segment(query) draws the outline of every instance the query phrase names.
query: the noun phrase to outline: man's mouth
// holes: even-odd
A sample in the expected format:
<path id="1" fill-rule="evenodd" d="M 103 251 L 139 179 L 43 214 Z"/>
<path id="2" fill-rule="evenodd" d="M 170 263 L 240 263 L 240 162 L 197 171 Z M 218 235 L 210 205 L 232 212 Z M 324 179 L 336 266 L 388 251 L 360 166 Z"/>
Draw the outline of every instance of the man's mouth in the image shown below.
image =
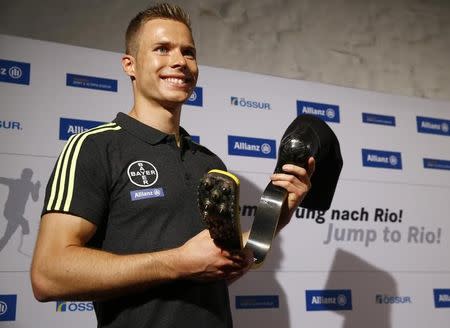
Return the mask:
<path id="1" fill-rule="evenodd" d="M 168 83 L 169 84 L 174 86 L 183 87 L 190 86 L 192 83 L 193 79 L 189 77 L 185 76 L 184 77 L 180 76 L 161 76 L 161 79 Z"/>
<path id="2" fill-rule="evenodd" d="M 172 84 L 180 85 L 184 85 L 189 82 L 188 81 L 188 80 L 183 78 L 167 77 L 162 79 Z"/>

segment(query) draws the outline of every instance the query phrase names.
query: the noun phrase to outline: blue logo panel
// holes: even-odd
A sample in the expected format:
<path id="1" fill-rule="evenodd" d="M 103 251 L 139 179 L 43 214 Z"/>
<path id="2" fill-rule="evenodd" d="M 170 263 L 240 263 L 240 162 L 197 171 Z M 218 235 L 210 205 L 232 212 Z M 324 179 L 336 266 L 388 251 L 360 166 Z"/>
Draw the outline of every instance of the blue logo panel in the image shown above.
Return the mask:
<path id="1" fill-rule="evenodd" d="M 351 290 L 346 289 L 342 290 L 306 290 L 305 294 L 306 298 L 306 307 L 307 311 L 331 311 L 352 310 L 352 299 Z"/>
<path id="2" fill-rule="evenodd" d="M 6 60 L 0 59 L 0 82 L 4 82 L 17 84 L 28 85 L 30 84 L 30 64 L 28 63 Z"/>
<path id="3" fill-rule="evenodd" d="M 254 138 L 238 136 L 228 136 L 228 154 L 231 155 L 244 156 L 253 157 L 272 158 L 276 158 L 276 140 L 266 139 Z"/>
<path id="4" fill-rule="evenodd" d="M 164 197 L 165 196 L 163 188 L 150 188 L 146 189 L 143 189 L 130 191 L 131 200 L 134 201 L 145 199 L 154 198 Z"/>
<path id="5" fill-rule="evenodd" d="M 117 80 L 97 77 L 80 75 L 73 74 L 67 73 L 66 76 L 66 85 L 69 86 L 83 88 L 98 90 L 114 92 L 118 92 L 118 84 Z"/>
<path id="6" fill-rule="evenodd" d="M 424 158 L 423 161 L 424 168 L 434 169 L 443 170 L 450 170 L 450 161 L 437 159 Z"/>
<path id="7" fill-rule="evenodd" d="M 195 87 L 195 88 L 190 97 L 186 100 L 185 104 L 188 105 L 202 107 L 203 105 L 203 88 L 201 87 Z"/>
<path id="8" fill-rule="evenodd" d="M 377 114 L 366 113 L 362 113 L 362 121 L 365 123 L 383 125 L 392 126 L 396 126 L 396 120 L 394 116 L 381 115 Z"/>
<path id="9" fill-rule="evenodd" d="M 250 309 L 273 308 L 279 308 L 279 299 L 278 295 L 257 295 L 253 296 L 235 296 L 236 305 L 236 309 Z"/>
<path id="10" fill-rule="evenodd" d="M 417 132 L 422 133 L 434 134 L 439 135 L 450 136 L 450 120 L 418 116 L 416 117 L 417 123 Z"/>
<path id="11" fill-rule="evenodd" d="M 17 295 L 0 295 L 0 321 L 16 321 L 16 317 Z"/>
<path id="12" fill-rule="evenodd" d="M 402 169 L 402 161 L 400 152 L 384 151 L 380 150 L 362 149 L 362 158 L 363 166 L 368 167 L 372 167 L 394 169 Z"/>
<path id="13" fill-rule="evenodd" d="M 200 144 L 200 136 L 192 135 L 191 136 L 191 140 L 196 143 L 199 144 Z"/>
<path id="14" fill-rule="evenodd" d="M 309 102 L 297 100 L 297 115 L 308 114 L 316 116 L 320 118 L 325 121 L 329 122 L 340 123 L 340 117 L 339 106 L 337 105 L 319 103 Z"/>
<path id="15" fill-rule="evenodd" d="M 105 124 L 105 122 L 93 121 L 76 119 L 66 118 L 60 118 L 60 123 L 59 140 L 68 140 L 71 135 L 80 133 L 100 125 Z"/>
<path id="16" fill-rule="evenodd" d="M 433 291 L 434 295 L 434 300 L 436 309 L 437 308 L 450 308 L 450 289 L 434 289 Z"/>

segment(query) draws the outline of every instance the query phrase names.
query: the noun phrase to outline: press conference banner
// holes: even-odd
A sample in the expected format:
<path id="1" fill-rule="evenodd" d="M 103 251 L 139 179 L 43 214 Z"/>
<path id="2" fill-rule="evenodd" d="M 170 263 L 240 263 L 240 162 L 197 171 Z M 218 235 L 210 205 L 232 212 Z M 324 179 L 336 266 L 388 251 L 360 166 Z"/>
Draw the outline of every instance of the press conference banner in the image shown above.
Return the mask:
<path id="1" fill-rule="evenodd" d="M 198 87 L 183 107 L 182 124 L 199 143 L 209 148 L 222 158 L 229 170 L 241 179 L 241 219 L 244 230 L 250 228 L 259 199 L 275 167 L 280 139 L 286 128 L 297 115 L 304 113 L 315 115 L 327 122 L 340 141 L 344 165 L 331 208 L 327 211 L 310 211 L 299 207 L 288 226 L 278 235 L 263 267 L 249 273 L 230 287 L 230 299 L 235 327 L 446 327 L 450 319 L 450 103 L 389 95 L 321 84 L 201 66 Z M 2 35 L 0 39 L 0 83 L 1 105 L 0 128 L 0 239 L 0 325 L 7 327 L 95 327 L 95 317 L 91 302 L 59 302 L 39 303 L 33 297 L 29 276 L 31 260 L 38 229 L 46 184 L 59 153 L 70 136 L 114 119 L 117 112 L 128 112 L 133 104 L 129 78 L 122 72 L 120 64 L 121 54 Z M 155 167 L 163 175 L 164 167 Z"/>

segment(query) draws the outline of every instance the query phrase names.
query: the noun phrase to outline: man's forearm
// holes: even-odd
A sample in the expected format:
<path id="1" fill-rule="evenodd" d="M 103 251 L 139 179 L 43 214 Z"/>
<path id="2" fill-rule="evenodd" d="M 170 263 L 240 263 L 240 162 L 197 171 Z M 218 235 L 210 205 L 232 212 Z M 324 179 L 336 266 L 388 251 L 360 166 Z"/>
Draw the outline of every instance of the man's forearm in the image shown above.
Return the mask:
<path id="1" fill-rule="evenodd" d="M 33 290 L 37 299 L 41 301 L 62 300 L 96 300 L 116 297 L 124 294 L 141 291 L 147 288 L 182 277 L 181 263 L 178 249 L 149 253 L 130 255 L 118 255 L 81 246 L 67 246 L 65 249 L 53 254 L 49 253 L 43 258 L 35 258 L 31 273 L 33 285 Z"/>

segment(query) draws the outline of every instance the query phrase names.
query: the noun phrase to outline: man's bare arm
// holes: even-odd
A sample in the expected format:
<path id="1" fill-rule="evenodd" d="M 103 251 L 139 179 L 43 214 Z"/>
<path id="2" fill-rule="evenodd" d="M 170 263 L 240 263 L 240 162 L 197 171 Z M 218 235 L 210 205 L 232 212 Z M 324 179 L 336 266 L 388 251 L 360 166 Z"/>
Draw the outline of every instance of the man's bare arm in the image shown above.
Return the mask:
<path id="1" fill-rule="evenodd" d="M 180 247 L 165 251 L 130 255 L 118 255 L 84 246 L 96 231 L 96 226 L 83 218 L 66 214 L 52 213 L 43 216 L 33 259 L 31 271 L 31 279 L 34 293 L 36 298 L 41 301 L 60 300 L 93 300 L 104 299 L 139 291 L 165 282 L 183 278 L 200 280 L 225 279 L 238 275 L 245 265 L 240 255 L 232 255 L 216 247 L 206 229 Z"/>

